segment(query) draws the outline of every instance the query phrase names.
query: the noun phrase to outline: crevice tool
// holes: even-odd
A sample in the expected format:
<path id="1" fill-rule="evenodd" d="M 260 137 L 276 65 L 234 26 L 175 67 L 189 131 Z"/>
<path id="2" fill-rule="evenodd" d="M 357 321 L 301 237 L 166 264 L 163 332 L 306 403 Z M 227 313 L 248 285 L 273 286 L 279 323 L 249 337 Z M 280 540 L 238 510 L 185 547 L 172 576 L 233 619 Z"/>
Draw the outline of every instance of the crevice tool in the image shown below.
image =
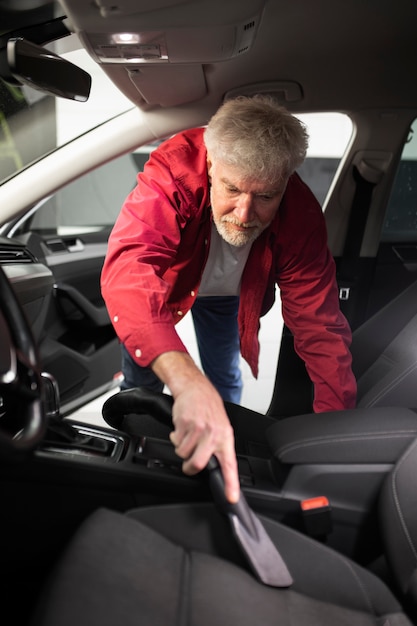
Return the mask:
<path id="1" fill-rule="evenodd" d="M 260 581 L 267 585 L 277 587 L 289 587 L 294 582 L 285 563 L 261 522 L 249 506 L 245 497 L 241 491 L 238 503 L 230 503 L 225 496 L 225 487 L 223 477 L 219 463 L 216 457 L 212 455 L 206 468 L 213 497 L 218 509 L 229 518 L 233 534 L 241 548 L 253 572 Z"/>

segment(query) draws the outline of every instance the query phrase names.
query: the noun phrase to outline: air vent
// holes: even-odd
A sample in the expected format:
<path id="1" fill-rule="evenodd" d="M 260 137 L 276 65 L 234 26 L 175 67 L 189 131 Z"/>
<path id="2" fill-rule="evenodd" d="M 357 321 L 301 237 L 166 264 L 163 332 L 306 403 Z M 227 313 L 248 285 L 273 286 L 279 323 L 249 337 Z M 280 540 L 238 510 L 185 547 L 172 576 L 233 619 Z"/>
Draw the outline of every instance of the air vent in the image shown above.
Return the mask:
<path id="1" fill-rule="evenodd" d="M 255 27 L 255 20 L 253 20 L 245 24 L 243 28 L 245 31 L 251 29 Z"/>
<path id="2" fill-rule="evenodd" d="M 239 26 L 237 34 L 237 45 L 235 51 L 236 54 L 239 55 L 246 53 L 250 48 L 254 40 L 256 32 L 258 19 L 257 16 L 253 18 L 244 22 Z"/>
<path id="3" fill-rule="evenodd" d="M 8 246 L 0 249 L 0 264 L 7 264 L 30 263 L 34 263 L 35 260 L 31 253 L 25 248 L 16 247 L 12 246 Z"/>

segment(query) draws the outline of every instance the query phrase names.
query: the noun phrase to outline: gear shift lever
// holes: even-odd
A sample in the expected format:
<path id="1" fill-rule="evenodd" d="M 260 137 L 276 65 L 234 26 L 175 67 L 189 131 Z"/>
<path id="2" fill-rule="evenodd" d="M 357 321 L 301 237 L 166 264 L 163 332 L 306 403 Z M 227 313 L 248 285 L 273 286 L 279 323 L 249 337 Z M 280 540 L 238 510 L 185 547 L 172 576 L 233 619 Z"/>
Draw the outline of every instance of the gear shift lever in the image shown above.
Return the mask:
<path id="1" fill-rule="evenodd" d="M 53 418 L 58 418 L 60 414 L 60 399 L 59 388 L 56 380 L 50 373 L 46 372 L 42 372 L 41 375 L 43 387 L 43 394 L 44 408 L 45 414 L 48 419 Z"/>
<path id="2" fill-rule="evenodd" d="M 46 442 L 50 442 L 54 445 L 61 443 L 65 446 L 70 446 L 80 450 L 89 451 L 97 455 L 109 456 L 113 444 L 106 439 L 90 433 L 85 433 L 81 432 L 69 422 L 63 419 L 60 413 L 60 397 L 58 384 L 53 375 L 47 372 L 42 372 L 41 375 L 43 386 L 43 404 L 47 421 L 49 437 L 46 437 Z"/>

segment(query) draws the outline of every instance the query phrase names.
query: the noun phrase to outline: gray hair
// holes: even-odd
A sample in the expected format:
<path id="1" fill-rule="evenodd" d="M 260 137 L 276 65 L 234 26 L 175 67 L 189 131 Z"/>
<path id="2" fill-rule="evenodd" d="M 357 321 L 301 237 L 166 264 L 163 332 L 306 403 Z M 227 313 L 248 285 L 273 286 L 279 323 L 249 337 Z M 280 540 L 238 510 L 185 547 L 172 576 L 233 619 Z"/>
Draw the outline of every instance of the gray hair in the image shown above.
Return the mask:
<path id="1" fill-rule="evenodd" d="M 204 134 L 206 148 L 211 159 L 236 168 L 247 178 L 255 178 L 267 182 L 271 182 L 282 176 L 287 178 L 304 161 L 308 145 L 308 134 L 304 125 L 271 97 L 263 95 L 258 95 L 251 97 L 241 96 L 225 102 L 211 118 Z"/>

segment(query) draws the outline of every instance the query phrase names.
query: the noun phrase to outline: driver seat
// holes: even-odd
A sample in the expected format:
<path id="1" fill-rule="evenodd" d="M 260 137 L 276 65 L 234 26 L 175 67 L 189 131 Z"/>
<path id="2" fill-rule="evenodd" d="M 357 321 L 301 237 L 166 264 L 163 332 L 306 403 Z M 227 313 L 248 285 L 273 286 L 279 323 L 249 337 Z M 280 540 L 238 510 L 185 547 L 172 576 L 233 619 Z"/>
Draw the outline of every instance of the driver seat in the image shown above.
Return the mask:
<path id="1" fill-rule="evenodd" d="M 284 559 L 294 580 L 290 588 L 275 588 L 262 585 L 249 571 L 232 536 L 226 519 L 210 503 L 167 505 L 135 509 L 124 514 L 101 508 L 83 522 L 54 572 L 34 622 L 35 626 L 113 626 L 117 623 L 126 626 L 213 626 L 254 626 L 306 626 L 410 626 L 417 617 L 417 511 L 414 482 L 417 471 L 417 439 L 406 450 L 387 477 L 380 494 L 380 529 L 386 545 L 386 557 L 394 582 L 389 586 L 375 575 L 332 549 L 275 521 L 262 518 L 265 528 Z"/>

